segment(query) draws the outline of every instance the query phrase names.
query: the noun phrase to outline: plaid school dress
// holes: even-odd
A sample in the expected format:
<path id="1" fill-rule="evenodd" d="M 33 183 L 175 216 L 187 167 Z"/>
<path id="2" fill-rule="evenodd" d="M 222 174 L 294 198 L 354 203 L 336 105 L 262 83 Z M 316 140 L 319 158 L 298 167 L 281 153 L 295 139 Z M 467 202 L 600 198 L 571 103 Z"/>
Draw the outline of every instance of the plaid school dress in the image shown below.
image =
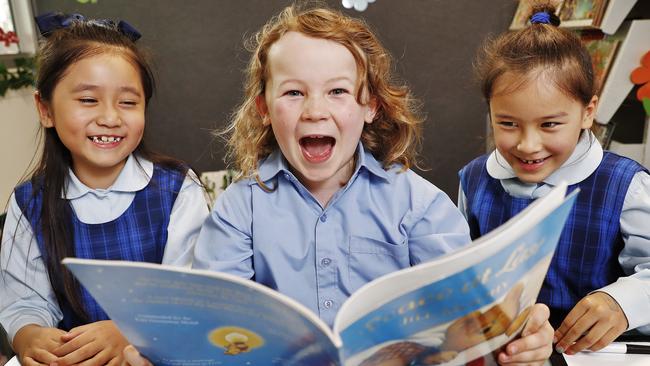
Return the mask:
<path id="1" fill-rule="evenodd" d="M 624 200 L 631 181 L 636 173 L 647 170 L 636 161 L 605 151 L 602 160 L 597 169 L 586 179 L 568 187 L 568 193 L 580 187 L 580 192 L 561 235 L 560 240 L 537 301 L 547 304 L 551 310 L 550 323 L 557 328 L 564 318 L 577 302 L 589 293 L 614 282 L 624 274 L 618 260 L 618 256 L 624 245 L 620 229 L 620 216 Z M 486 163 L 488 155 L 484 155 L 472 161 L 460 171 L 461 186 L 467 198 L 468 221 L 472 238 L 480 237 L 502 224 L 529 205 L 534 199 L 512 197 L 504 189 L 499 180 L 491 177 L 487 172 Z"/>
<path id="2" fill-rule="evenodd" d="M 136 193 L 133 202 L 121 216 L 112 221 L 99 224 L 87 224 L 80 221 L 68 203 L 74 243 L 75 257 L 89 259 L 123 260 L 161 263 L 167 239 L 167 230 L 173 205 L 185 178 L 185 173 L 154 165 L 153 175 L 147 186 Z M 29 221 L 36 236 L 36 240 L 45 262 L 47 257 L 40 222 L 43 195 L 42 191 L 32 196 L 32 182 L 25 182 L 15 189 L 16 200 L 22 212 Z M 90 322 L 109 319 L 106 314 L 85 289 L 81 287 L 81 298 Z M 58 328 L 67 330 L 86 323 L 72 309 L 68 301 L 59 304 L 64 316 Z M 51 279 L 52 285 L 56 292 L 63 293 L 63 285 L 60 279 Z"/>

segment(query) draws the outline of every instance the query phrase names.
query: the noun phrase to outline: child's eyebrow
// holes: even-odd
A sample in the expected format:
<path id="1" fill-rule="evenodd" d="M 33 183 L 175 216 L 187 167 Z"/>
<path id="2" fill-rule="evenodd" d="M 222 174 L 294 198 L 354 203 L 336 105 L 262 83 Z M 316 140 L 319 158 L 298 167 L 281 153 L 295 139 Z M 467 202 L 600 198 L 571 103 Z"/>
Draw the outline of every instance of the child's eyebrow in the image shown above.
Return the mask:
<path id="1" fill-rule="evenodd" d="M 542 117 L 539 119 L 552 119 L 561 117 L 565 117 L 569 114 L 565 112 L 559 112 L 559 113 L 548 115 Z"/>
<path id="2" fill-rule="evenodd" d="M 83 84 L 79 84 L 72 89 L 72 92 L 89 91 L 99 89 L 99 86 L 91 84 L 81 83 Z"/>
<path id="3" fill-rule="evenodd" d="M 503 114 L 495 114 L 495 117 L 503 119 L 514 119 L 517 117 L 511 116 L 513 115 Z"/>
<path id="4" fill-rule="evenodd" d="M 102 88 L 98 85 L 82 83 L 74 87 L 72 90 L 73 93 L 84 91 L 91 91 L 96 90 Z M 122 92 L 131 93 L 137 95 L 141 95 L 140 91 L 137 88 L 129 86 L 121 86 L 123 87 L 119 87 L 119 91 Z"/>
<path id="5" fill-rule="evenodd" d="M 326 81 L 330 82 L 347 81 L 353 83 L 354 83 L 354 80 L 350 79 L 350 77 L 346 76 L 342 76 L 338 77 L 332 78 Z"/>
<path id="6" fill-rule="evenodd" d="M 569 114 L 566 112 L 561 112 L 557 113 L 543 116 L 538 118 L 543 120 L 550 119 L 558 118 L 567 116 Z M 515 119 L 516 117 L 511 115 L 505 114 L 495 114 L 495 117 L 505 119 Z"/>
<path id="7" fill-rule="evenodd" d="M 137 89 L 137 88 L 129 86 L 123 86 L 119 88 L 121 92 L 125 92 L 134 94 L 140 96 L 141 94 L 140 90 Z"/>

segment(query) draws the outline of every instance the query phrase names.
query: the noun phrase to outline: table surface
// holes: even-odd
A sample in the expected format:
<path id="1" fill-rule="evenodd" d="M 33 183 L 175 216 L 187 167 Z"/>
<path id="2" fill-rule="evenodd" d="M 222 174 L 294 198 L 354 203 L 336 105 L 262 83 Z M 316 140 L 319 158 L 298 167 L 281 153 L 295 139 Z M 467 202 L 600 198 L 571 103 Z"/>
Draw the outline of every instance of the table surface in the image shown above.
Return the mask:
<path id="1" fill-rule="evenodd" d="M 645 366 L 650 365 L 650 355 L 642 354 L 621 354 L 593 352 L 581 352 L 572 356 L 555 354 L 551 357 L 551 366 L 609 366 L 614 365 L 637 366 Z M 630 344 L 635 344 L 650 345 L 650 342 L 624 342 Z"/>

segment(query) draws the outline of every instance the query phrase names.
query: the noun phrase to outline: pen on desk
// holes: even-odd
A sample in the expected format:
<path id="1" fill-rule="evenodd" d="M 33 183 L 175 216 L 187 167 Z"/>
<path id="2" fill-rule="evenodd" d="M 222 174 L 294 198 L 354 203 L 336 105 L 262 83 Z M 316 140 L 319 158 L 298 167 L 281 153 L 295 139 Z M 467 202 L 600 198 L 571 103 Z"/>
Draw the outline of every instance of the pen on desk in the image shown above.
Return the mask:
<path id="1" fill-rule="evenodd" d="M 611 343 L 611 344 L 595 352 L 602 353 L 607 353 L 630 354 L 650 354 L 650 345 L 642 345 L 619 343 Z"/>

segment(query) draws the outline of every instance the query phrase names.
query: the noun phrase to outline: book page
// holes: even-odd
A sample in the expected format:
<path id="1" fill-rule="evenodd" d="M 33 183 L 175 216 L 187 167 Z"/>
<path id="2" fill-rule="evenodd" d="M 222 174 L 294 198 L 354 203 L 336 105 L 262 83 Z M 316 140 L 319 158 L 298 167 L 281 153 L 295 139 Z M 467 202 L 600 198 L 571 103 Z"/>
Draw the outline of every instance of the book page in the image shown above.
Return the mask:
<path id="1" fill-rule="evenodd" d="M 415 356 L 411 358 L 402 355 L 412 362 L 424 354 L 442 358 L 438 363 L 453 365 L 469 362 L 498 348 L 514 337 L 524 324 L 526 313 L 537 297 L 566 219 L 574 203 L 576 191 L 562 203 L 565 185 L 546 199 L 539 200 L 495 232 L 477 241 L 467 249 L 446 257 L 386 276 L 362 288 L 345 303 L 335 323 L 335 331 L 339 332 L 344 345 L 343 350 L 345 365 L 375 365 L 376 360 L 401 351 Z"/>
<path id="2" fill-rule="evenodd" d="M 223 273 L 193 270 L 139 262 L 105 261 L 66 258 L 63 262 L 89 291 L 132 344 L 155 365 L 297 365 L 330 364 L 338 361 L 338 345 L 327 326 L 302 305 L 260 284 Z"/>

